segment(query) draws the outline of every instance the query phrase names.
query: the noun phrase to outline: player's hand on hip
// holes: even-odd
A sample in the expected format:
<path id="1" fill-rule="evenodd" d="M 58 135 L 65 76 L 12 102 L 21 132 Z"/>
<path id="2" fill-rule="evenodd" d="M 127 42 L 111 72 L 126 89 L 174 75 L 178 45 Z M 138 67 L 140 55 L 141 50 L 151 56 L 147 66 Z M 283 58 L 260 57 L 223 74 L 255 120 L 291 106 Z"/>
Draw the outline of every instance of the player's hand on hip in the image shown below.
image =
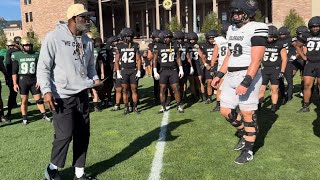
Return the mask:
<path id="1" fill-rule="evenodd" d="M 240 96 L 245 95 L 248 89 L 248 88 L 245 87 L 241 85 L 239 85 L 236 89 L 236 94 Z"/>
<path id="2" fill-rule="evenodd" d="M 217 89 L 217 87 L 220 81 L 220 78 L 218 77 L 214 77 L 211 83 L 211 86 Z"/>
<path id="3" fill-rule="evenodd" d="M 45 92 L 43 99 L 44 97 L 44 102 L 51 112 L 54 111 L 55 111 L 55 105 L 57 105 L 57 104 L 54 99 L 52 93 L 53 92 L 47 92 L 46 94 Z"/>

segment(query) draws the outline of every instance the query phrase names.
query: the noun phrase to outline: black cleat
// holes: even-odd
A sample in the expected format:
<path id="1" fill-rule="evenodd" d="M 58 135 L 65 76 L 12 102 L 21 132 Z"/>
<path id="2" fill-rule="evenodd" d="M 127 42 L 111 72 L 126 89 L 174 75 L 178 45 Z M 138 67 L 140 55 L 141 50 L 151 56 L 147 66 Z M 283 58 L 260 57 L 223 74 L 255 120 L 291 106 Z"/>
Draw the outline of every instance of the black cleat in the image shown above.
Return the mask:
<path id="1" fill-rule="evenodd" d="M 94 112 L 101 112 L 102 111 L 100 107 L 99 106 L 95 106 L 94 108 Z"/>
<path id="2" fill-rule="evenodd" d="M 77 178 L 75 175 L 74 180 L 96 180 L 96 178 L 93 178 L 89 176 L 86 176 L 85 173 L 82 177 L 78 178 Z"/>
<path id="3" fill-rule="evenodd" d="M 126 115 L 130 113 L 130 110 L 129 109 L 125 109 L 123 115 Z"/>
<path id="4" fill-rule="evenodd" d="M 134 108 L 133 111 L 135 114 L 140 114 L 140 113 L 137 108 Z"/>
<path id="5" fill-rule="evenodd" d="M 310 112 L 310 111 L 309 107 L 302 107 L 301 109 L 296 112 L 299 113 Z"/>
<path id="6" fill-rule="evenodd" d="M 49 167 L 49 165 L 48 165 L 45 171 L 45 179 L 48 180 L 61 180 L 61 178 L 58 170 L 57 169 L 53 170 L 52 171 Z"/>
<path id="7" fill-rule="evenodd" d="M 238 156 L 234 162 L 237 164 L 243 164 L 248 162 L 252 160 L 253 160 L 253 152 L 250 150 L 242 150 L 241 154 Z"/>
<path id="8" fill-rule="evenodd" d="M 179 113 L 184 113 L 184 109 L 180 106 L 178 106 L 177 109 Z"/>
<path id="9" fill-rule="evenodd" d="M 157 112 L 160 114 L 165 112 L 167 110 L 163 107 L 161 107 L 161 109 Z"/>
<path id="10" fill-rule="evenodd" d="M 11 123 L 11 120 L 6 116 L 2 116 L 1 118 L 1 122 Z"/>
<path id="11" fill-rule="evenodd" d="M 219 112 L 220 110 L 220 106 L 218 105 L 212 109 L 211 112 Z"/>
<path id="12" fill-rule="evenodd" d="M 205 104 L 209 104 L 213 102 L 212 101 L 211 99 L 207 99 L 205 103 Z"/>
<path id="13" fill-rule="evenodd" d="M 238 151 L 243 149 L 245 145 L 245 141 L 244 137 L 240 137 L 238 143 L 235 145 L 234 150 Z"/>
<path id="14" fill-rule="evenodd" d="M 112 111 L 119 111 L 120 110 L 120 106 L 115 105 L 113 109 L 110 110 Z"/>

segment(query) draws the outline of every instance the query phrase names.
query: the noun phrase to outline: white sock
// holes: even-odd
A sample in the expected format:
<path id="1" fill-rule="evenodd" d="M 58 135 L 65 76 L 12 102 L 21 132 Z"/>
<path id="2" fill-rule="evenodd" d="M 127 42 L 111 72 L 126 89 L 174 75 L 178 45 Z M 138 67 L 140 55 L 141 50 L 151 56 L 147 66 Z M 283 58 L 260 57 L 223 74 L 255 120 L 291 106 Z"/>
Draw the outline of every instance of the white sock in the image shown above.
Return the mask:
<path id="1" fill-rule="evenodd" d="M 58 169 L 59 168 L 55 165 L 51 163 L 50 162 L 49 168 L 52 170 Z"/>
<path id="2" fill-rule="evenodd" d="M 75 174 L 77 178 L 79 178 L 83 176 L 84 172 L 84 168 L 76 167 L 75 168 Z"/>

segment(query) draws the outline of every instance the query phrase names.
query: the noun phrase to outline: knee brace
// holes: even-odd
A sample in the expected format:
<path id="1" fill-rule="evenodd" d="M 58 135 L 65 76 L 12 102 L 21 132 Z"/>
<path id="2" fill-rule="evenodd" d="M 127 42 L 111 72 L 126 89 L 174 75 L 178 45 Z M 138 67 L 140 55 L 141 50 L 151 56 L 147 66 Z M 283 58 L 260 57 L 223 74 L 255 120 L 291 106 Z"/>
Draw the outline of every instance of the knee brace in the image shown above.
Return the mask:
<path id="1" fill-rule="evenodd" d="M 44 104 L 44 102 L 42 98 L 41 98 L 35 102 L 40 105 L 43 104 Z"/>
<path id="2" fill-rule="evenodd" d="M 231 109 L 231 111 L 228 115 L 228 118 L 226 118 L 227 121 L 231 123 L 232 126 L 237 127 L 241 126 L 242 125 L 242 121 L 240 120 L 239 122 L 237 119 L 238 113 L 236 109 Z"/>
<path id="3" fill-rule="evenodd" d="M 253 136 L 257 135 L 258 131 L 257 116 L 258 115 L 254 114 L 252 116 L 252 121 L 250 122 L 244 122 L 244 126 L 247 127 L 251 127 L 255 128 L 255 132 L 247 132 L 246 130 L 246 135 L 249 136 Z"/>

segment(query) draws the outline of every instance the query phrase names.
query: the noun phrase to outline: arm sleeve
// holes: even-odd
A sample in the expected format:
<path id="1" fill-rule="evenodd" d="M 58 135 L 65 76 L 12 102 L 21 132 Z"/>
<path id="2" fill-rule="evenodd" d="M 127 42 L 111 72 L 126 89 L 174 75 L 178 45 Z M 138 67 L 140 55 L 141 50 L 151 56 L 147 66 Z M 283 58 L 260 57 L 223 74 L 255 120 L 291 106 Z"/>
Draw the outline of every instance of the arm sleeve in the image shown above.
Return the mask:
<path id="1" fill-rule="evenodd" d="M 90 79 L 97 80 L 100 78 L 97 75 L 97 74 L 94 61 L 95 61 L 94 58 L 94 51 L 92 41 L 91 43 L 91 47 L 89 48 L 92 48 L 91 55 L 91 57 L 89 61 L 87 69 L 88 73 L 88 76 Z"/>
<path id="2" fill-rule="evenodd" d="M 52 92 L 51 87 L 51 73 L 53 66 L 55 58 L 56 48 L 55 42 L 53 38 L 53 34 L 49 33 L 46 37 L 42 44 L 40 52 L 39 59 L 37 65 L 37 69 L 36 74 L 37 78 L 37 82 L 40 86 L 41 92 L 44 94 L 48 92 Z"/>
<path id="3" fill-rule="evenodd" d="M 19 69 L 18 64 L 19 63 L 15 60 L 13 60 L 12 63 L 12 74 L 18 74 Z"/>

